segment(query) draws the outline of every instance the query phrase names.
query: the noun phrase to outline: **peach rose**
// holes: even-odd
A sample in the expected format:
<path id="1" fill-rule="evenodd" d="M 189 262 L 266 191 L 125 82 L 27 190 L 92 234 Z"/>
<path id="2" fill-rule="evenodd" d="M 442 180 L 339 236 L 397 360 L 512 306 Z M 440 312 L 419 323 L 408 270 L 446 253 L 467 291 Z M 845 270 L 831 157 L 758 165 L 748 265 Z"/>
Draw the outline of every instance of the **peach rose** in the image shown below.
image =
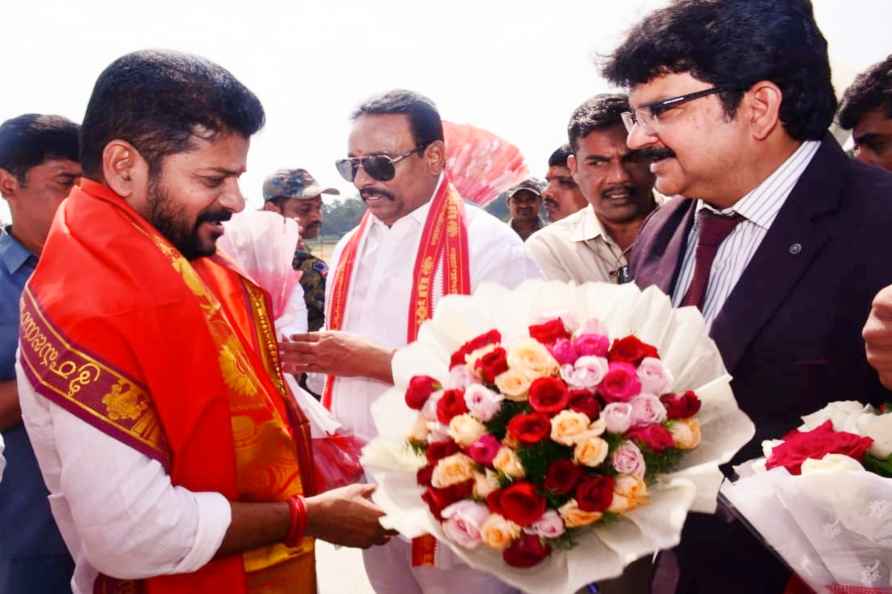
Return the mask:
<path id="1" fill-rule="evenodd" d="M 516 401 L 526 401 L 532 380 L 527 374 L 517 368 L 509 367 L 508 370 L 496 376 L 495 383 L 502 395 L 509 400 Z"/>
<path id="2" fill-rule="evenodd" d="M 489 469 L 485 469 L 485 473 L 475 472 L 474 477 L 473 495 L 477 498 L 484 499 L 490 494 L 500 488 L 500 485 L 497 473 Z"/>
<path id="3" fill-rule="evenodd" d="M 465 448 L 469 446 L 486 433 L 486 427 L 479 421 L 469 414 L 463 414 L 453 417 L 449 424 L 448 434 L 460 447 Z"/>
<path id="4" fill-rule="evenodd" d="M 515 369 L 525 374 L 531 381 L 541 377 L 552 376 L 557 374 L 559 370 L 559 364 L 543 344 L 532 338 L 519 339 L 508 351 L 507 358 L 509 368 Z"/>
<path id="5" fill-rule="evenodd" d="M 604 462 L 607 456 L 609 449 L 609 445 L 605 440 L 598 437 L 589 437 L 576 444 L 574 451 L 574 460 L 579 464 L 591 467 L 596 467 Z"/>
<path id="6" fill-rule="evenodd" d="M 462 453 L 457 453 L 439 460 L 433 471 L 431 479 L 431 485 L 436 488 L 445 488 L 453 485 L 462 483 L 473 478 L 475 468 L 475 464 L 471 458 Z"/>
<path id="7" fill-rule="evenodd" d="M 573 445 L 587 436 L 586 433 L 590 428 L 591 422 L 588 416 L 583 413 L 571 410 L 563 410 L 551 419 L 551 431 L 550 436 L 553 441 L 566 445 Z"/>
<path id="8" fill-rule="evenodd" d="M 613 513 L 624 513 L 646 503 L 648 499 L 647 487 L 645 482 L 641 479 L 630 475 L 617 475 L 615 483 L 613 500 L 608 510 Z"/>
<path id="9" fill-rule="evenodd" d="M 557 510 L 563 519 L 566 527 L 571 528 L 588 525 L 600 520 L 603 515 L 601 512 L 592 512 L 581 510 L 578 505 L 575 499 L 571 499 Z"/>
<path id="10" fill-rule="evenodd" d="M 525 471 L 519 458 L 513 449 L 506 447 L 502 447 L 496 456 L 493 461 L 493 467 L 512 478 L 520 478 L 525 476 Z"/>
<path id="11" fill-rule="evenodd" d="M 669 423 L 668 427 L 676 447 L 683 450 L 695 449 L 701 443 L 701 429 L 699 421 L 695 418 L 691 418 L 675 420 Z"/>
<path id="12" fill-rule="evenodd" d="M 521 527 L 513 522 L 508 520 L 499 514 L 491 514 L 483 524 L 480 531 L 481 535 L 481 540 L 488 546 L 496 550 L 502 551 L 509 547 L 514 540 L 521 534 Z"/>

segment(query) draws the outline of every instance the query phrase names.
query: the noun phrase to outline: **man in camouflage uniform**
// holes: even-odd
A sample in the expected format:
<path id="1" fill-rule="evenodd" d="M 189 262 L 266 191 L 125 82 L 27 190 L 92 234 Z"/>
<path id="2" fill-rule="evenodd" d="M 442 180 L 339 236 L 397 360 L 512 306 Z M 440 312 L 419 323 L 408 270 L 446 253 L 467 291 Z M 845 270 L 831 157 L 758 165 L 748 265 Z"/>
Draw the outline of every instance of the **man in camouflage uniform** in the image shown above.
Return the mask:
<path id="1" fill-rule="evenodd" d="M 321 194 L 339 194 L 339 190 L 332 188 L 322 188 L 306 169 L 281 169 L 266 178 L 263 185 L 264 210 L 274 211 L 285 217 L 294 219 L 298 224 L 300 232 L 300 239 L 293 261 L 293 268 L 303 272 L 300 282 L 304 292 L 308 315 L 308 327 L 310 331 L 318 330 L 324 325 L 325 297 L 325 282 L 329 267 L 323 260 L 312 254 L 304 241 L 318 237 L 323 219 Z"/>

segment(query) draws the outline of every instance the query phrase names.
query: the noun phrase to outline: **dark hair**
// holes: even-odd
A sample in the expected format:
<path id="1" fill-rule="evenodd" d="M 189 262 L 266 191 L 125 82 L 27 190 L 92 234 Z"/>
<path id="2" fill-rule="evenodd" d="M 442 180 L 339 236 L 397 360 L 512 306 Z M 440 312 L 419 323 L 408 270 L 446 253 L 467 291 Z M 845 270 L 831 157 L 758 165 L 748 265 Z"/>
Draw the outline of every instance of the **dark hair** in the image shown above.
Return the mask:
<path id="1" fill-rule="evenodd" d="M 364 101 L 353 113 L 350 119 L 354 120 L 363 115 L 400 114 L 408 115 L 414 142 L 417 147 L 423 147 L 437 140 L 444 140 L 443 125 L 438 111 L 433 101 L 422 95 L 412 91 L 400 89 L 396 89 L 370 98 Z"/>
<path id="2" fill-rule="evenodd" d="M 81 162 L 85 175 L 101 180 L 102 151 L 112 139 L 122 139 L 133 145 L 148 163 L 151 171 L 157 172 L 164 156 L 191 150 L 193 135 L 209 139 L 220 133 L 236 133 L 247 138 L 262 128 L 265 118 L 263 107 L 257 97 L 224 68 L 202 57 L 164 50 L 145 50 L 128 54 L 116 60 L 101 73 L 93 89 L 81 130 Z"/>
<path id="3" fill-rule="evenodd" d="M 623 94 L 599 94 L 589 99 L 575 109 L 569 121 L 567 129 L 569 142 L 574 152 L 579 149 L 579 140 L 596 130 L 603 130 L 617 125 L 622 126 L 621 114 L 629 109 L 628 95 Z"/>
<path id="4" fill-rule="evenodd" d="M 54 158 L 75 161 L 79 161 L 79 125 L 61 116 L 53 115 L 25 114 L 5 121 L 0 127 L 0 167 L 16 176 L 21 184 L 25 184 L 28 170 Z"/>
<path id="5" fill-rule="evenodd" d="M 822 139 L 831 123 L 837 103 L 832 84 L 826 40 L 816 24 L 810 0 L 676 0 L 667 7 L 654 12 L 631 30 L 626 39 L 607 59 L 603 67 L 603 76 L 615 84 L 631 88 L 665 74 L 689 72 L 696 79 L 716 85 L 740 89 L 719 94 L 727 116 L 733 118 L 746 89 L 762 80 L 771 81 L 781 89 L 783 97 L 779 115 L 786 132 L 797 140 Z"/>
<path id="6" fill-rule="evenodd" d="M 838 119 L 841 127 L 848 130 L 853 129 L 864 114 L 879 108 L 883 108 L 887 116 L 892 118 L 892 54 L 883 61 L 872 66 L 864 72 L 858 75 L 853 83 L 846 90 L 842 99 Z"/>
<path id="7" fill-rule="evenodd" d="M 550 156 L 548 160 L 548 167 L 552 167 L 556 166 L 563 167 L 567 167 L 567 159 L 573 152 L 569 144 L 564 144 L 555 150 Z"/>

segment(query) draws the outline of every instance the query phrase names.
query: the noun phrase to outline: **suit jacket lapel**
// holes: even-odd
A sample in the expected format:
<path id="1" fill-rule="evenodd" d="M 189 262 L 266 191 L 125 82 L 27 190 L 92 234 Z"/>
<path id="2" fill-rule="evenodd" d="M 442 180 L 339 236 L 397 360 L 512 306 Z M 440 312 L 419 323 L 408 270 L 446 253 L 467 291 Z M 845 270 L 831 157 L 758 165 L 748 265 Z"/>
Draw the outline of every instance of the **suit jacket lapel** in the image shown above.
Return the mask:
<path id="1" fill-rule="evenodd" d="M 809 267 L 831 235 L 833 218 L 825 215 L 837 209 L 842 187 L 841 167 L 846 157 L 834 139 L 828 135 L 779 212 L 777 217 L 713 323 L 710 332 L 721 352 L 727 369 L 732 373 L 749 345 Z"/>
<path id="2" fill-rule="evenodd" d="M 631 265 L 636 283 L 642 288 L 655 284 L 665 293 L 671 295 L 686 247 L 689 233 L 694 221 L 696 201 L 683 198 L 679 198 L 655 211 L 652 222 L 657 231 L 654 235 L 634 247 L 631 259 Z"/>

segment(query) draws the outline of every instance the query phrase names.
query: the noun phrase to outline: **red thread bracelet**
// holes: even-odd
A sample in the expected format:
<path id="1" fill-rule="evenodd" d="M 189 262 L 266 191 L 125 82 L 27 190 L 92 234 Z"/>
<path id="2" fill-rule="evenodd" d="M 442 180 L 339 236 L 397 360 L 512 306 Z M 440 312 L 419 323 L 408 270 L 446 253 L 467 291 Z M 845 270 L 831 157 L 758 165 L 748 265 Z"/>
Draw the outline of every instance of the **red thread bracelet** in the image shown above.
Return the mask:
<path id="1" fill-rule="evenodd" d="M 298 496 L 292 496 L 287 501 L 289 506 L 290 526 L 288 533 L 286 537 L 285 544 L 290 547 L 298 547 L 303 539 L 307 521 L 306 512 L 306 508 L 302 497 Z"/>

